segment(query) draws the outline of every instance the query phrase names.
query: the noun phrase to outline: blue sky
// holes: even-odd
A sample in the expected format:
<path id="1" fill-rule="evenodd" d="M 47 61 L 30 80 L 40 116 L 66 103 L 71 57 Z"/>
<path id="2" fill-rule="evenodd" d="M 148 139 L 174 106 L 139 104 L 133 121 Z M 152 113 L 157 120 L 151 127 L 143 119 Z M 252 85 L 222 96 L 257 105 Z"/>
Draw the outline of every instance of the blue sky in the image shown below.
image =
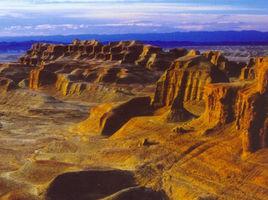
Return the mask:
<path id="1" fill-rule="evenodd" d="M 205 31 L 228 30 L 249 30 L 268 31 L 268 0 L 183 0 L 93 0 L 0 0 L 0 36 L 52 35 L 61 34 L 61 35 L 80 34 L 102 34 L 133 33 L 164 32 L 187 31 Z"/>

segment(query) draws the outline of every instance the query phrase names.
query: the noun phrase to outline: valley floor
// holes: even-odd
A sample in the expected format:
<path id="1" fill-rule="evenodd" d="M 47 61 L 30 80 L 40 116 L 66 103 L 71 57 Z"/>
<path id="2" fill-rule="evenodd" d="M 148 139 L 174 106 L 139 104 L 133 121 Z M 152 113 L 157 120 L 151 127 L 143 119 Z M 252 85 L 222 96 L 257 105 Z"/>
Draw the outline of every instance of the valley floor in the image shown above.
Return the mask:
<path id="1" fill-rule="evenodd" d="M 156 191 L 160 191 L 165 198 L 174 199 L 235 199 L 256 200 L 267 199 L 268 193 L 268 163 L 267 159 L 268 151 L 264 149 L 252 155 L 242 155 L 242 146 L 240 136 L 233 133 L 234 125 L 230 123 L 227 127 L 215 131 L 207 136 L 201 135 L 194 129 L 186 134 L 178 134 L 172 130 L 179 124 L 166 123 L 158 116 L 133 118 L 111 137 L 99 136 L 95 134 L 77 134 L 76 129 L 77 124 L 87 118 L 89 108 L 96 104 L 58 99 L 40 92 L 20 89 L 1 96 L 0 101 L 1 119 L 0 140 L 0 173 L 0 193 L 1 199 L 43 199 L 47 194 L 47 189 L 52 180 L 59 175 L 68 172 L 77 172 L 76 176 L 83 171 L 93 170 L 106 172 L 114 169 L 127 171 L 133 174 L 136 182 L 135 186 L 150 188 Z M 85 183 L 79 176 L 67 183 L 73 188 L 77 184 Z M 110 197 L 104 197 L 103 193 L 99 196 L 104 199 L 121 199 L 116 197 L 126 192 L 121 190 Z M 107 184 L 115 184 L 122 175 L 121 171 L 113 180 L 106 179 Z M 97 199 L 93 197 L 84 196 L 86 192 L 81 191 L 76 199 Z M 132 188 L 130 183 L 128 191 L 137 190 Z M 191 127 L 191 121 L 183 125 Z M 55 189 L 54 193 L 58 196 L 59 191 Z M 66 181 L 63 176 L 61 184 Z"/>

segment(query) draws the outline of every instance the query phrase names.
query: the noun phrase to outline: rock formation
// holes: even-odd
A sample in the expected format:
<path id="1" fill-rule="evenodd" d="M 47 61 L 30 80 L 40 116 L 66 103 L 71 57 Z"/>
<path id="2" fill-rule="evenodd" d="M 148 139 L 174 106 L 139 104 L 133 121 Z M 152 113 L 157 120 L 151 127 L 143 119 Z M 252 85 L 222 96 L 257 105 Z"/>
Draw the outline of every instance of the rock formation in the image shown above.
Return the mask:
<path id="1" fill-rule="evenodd" d="M 29 87 L 33 89 L 43 88 L 48 86 L 52 86 L 59 91 L 65 96 L 74 94 L 79 95 L 84 92 L 89 93 L 96 84 L 103 83 L 109 88 L 108 84 L 139 84 L 141 85 L 154 83 L 159 77 L 162 71 L 168 68 L 174 60 L 189 53 L 192 54 L 196 52 L 189 52 L 185 49 L 174 49 L 169 52 L 164 52 L 161 48 L 149 45 L 146 45 L 136 41 L 114 42 L 104 45 L 97 41 L 83 41 L 75 40 L 72 44 L 68 45 L 45 44 L 41 43 L 33 45 L 26 55 L 20 58 L 20 63 L 35 68 L 30 72 Z"/>
<path id="2" fill-rule="evenodd" d="M 247 63 L 230 61 L 226 58 L 224 56 L 221 51 L 206 51 L 208 52 L 204 52 L 202 55 L 209 59 L 209 60 L 221 70 L 225 72 L 225 74 L 229 77 L 236 77 L 240 76 L 242 68 L 243 68 L 247 65 L 245 64 Z"/>
<path id="3" fill-rule="evenodd" d="M 138 199 L 145 200 L 190 199 L 229 199 L 266 200 L 268 196 L 267 168 L 268 126 L 268 58 L 252 58 L 249 63 L 241 63 L 230 61 L 219 51 L 202 52 L 180 48 L 166 50 L 136 41 L 125 41 L 103 44 L 95 40 L 89 41 L 74 40 L 71 44 L 50 44 L 42 43 L 36 44 L 17 62 L 0 65 L 0 157 L 0 199 L 31 199 L 35 200 L 82 199 L 125 200 Z"/>
<path id="4" fill-rule="evenodd" d="M 204 95 L 205 107 L 205 112 L 201 115 L 200 120 L 201 120 L 205 123 L 206 129 L 207 130 L 220 127 L 225 125 L 234 121 L 236 117 L 235 114 L 235 107 L 237 96 L 239 89 L 243 88 L 245 84 L 231 83 L 217 83 L 215 84 L 208 84 L 204 89 Z"/>
<path id="5" fill-rule="evenodd" d="M 78 129 L 83 132 L 95 132 L 100 133 L 107 136 L 111 135 L 121 128 L 128 120 L 132 118 L 138 116 L 149 115 L 151 110 L 150 106 L 151 98 L 149 97 L 138 97 L 130 100 L 124 103 L 110 104 L 105 104 L 95 107 L 91 109 L 89 118 L 83 122 L 79 125 Z"/>
<path id="6" fill-rule="evenodd" d="M 170 106 L 177 97 L 178 93 L 182 94 L 183 101 L 187 101 L 202 100 L 203 96 L 203 89 L 206 84 L 211 83 L 224 82 L 228 82 L 228 79 L 223 72 L 222 73 L 219 69 L 203 56 L 198 56 L 190 57 L 186 56 L 188 57 L 183 57 L 175 61 L 173 65 L 168 69 L 158 82 L 156 92 L 153 103 L 155 107 Z"/>
<path id="7" fill-rule="evenodd" d="M 227 124 L 235 121 L 238 135 L 242 133 L 243 143 L 243 148 L 244 152 L 254 152 L 259 149 L 267 147 L 267 100 L 267 89 L 268 71 L 267 73 L 268 65 L 267 58 L 258 58 L 254 67 L 254 70 L 256 74 L 256 78 L 250 82 L 241 82 L 208 84 L 204 89 L 204 99 L 206 103 L 206 108 L 199 120 L 204 122 L 207 130 L 221 127 Z"/>
<path id="8" fill-rule="evenodd" d="M 244 150 L 247 151 L 253 152 L 257 150 L 268 146 L 267 135 L 268 134 L 267 129 L 268 107 L 268 60 L 267 58 L 257 58 L 255 68 L 256 77 L 254 82 L 249 86 L 239 92 L 236 107 L 237 117 L 236 122 L 236 126 L 238 130 L 243 131 L 243 140 Z"/>
<path id="9" fill-rule="evenodd" d="M 13 80 L 7 78 L 1 77 L 0 78 L 0 90 L 3 92 L 7 92 L 11 90 L 16 88 L 16 86 L 14 82 L 13 81 Z"/>
<path id="10" fill-rule="evenodd" d="M 254 58 L 252 58 L 246 66 L 242 68 L 240 76 L 240 80 L 253 80 L 255 77 L 255 73 L 254 69 L 255 63 L 256 62 Z"/>
<path id="11" fill-rule="evenodd" d="M 184 118 L 187 120 L 190 115 L 183 107 L 184 102 L 193 101 L 199 101 L 203 100 L 204 92 L 204 87 L 209 83 L 228 82 L 228 77 L 216 66 L 212 63 L 204 56 L 186 56 L 176 60 L 173 64 L 158 81 L 153 103 L 153 106 L 156 108 L 168 106 L 171 106 L 171 115 L 169 118 L 176 121 L 185 121 Z M 173 115 L 186 115 L 184 116 L 176 117 Z"/>

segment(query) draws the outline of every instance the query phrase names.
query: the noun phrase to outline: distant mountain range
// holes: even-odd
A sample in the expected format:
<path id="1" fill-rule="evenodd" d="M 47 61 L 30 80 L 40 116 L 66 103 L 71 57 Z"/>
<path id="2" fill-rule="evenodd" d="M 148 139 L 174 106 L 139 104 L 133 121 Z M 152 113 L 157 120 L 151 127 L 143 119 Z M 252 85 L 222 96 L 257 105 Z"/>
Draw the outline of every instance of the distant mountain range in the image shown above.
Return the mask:
<path id="1" fill-rule="evenodd" d="M 149 44 L 160 46 L 164 48 L 170 48 L 182 46 L 203 46 L 226 45 L 230 46 L 239 45 L 268 45 L 268 32 L 248 31 L 218 31 L 216 32 L 185 32 L 163 33 L 134 34 L 103 35 L 95 35 L 91 34 L 83 35 L 65 35 L 43 36 L 12 37 L 0 37 L 0 52 L 15 51 L 24 51 L 30 48 L 32 44 L 37 42 L 60 43 L 70 43 L 73 39 L 88 40 L 95 39 L 103 42 L 104 43 L 111 41 L 130 40 L 137 40 L 142 41 Z"/>
<path id="2" fill-rule="evenodd" d="M 38 41 L 49 41 L 69 43 L 74 39 L 79 39 L 83 40 L 96 39 L 102 41 L 108 41 L 131 40 L 150 41 L 181 42 L 211 43 L 221 43 L 225 42 L 232 43 L 254 43 L 256 42 L 261 43 L 263 42 L 268 43 L 268 32 L 248 31 L 220 31 L 210 32 L 198 31 L 196 32 L 185 32 L 163 33 L 159 33 L 137 34 L 127 34 L 105 35 L 96 35 L 92 34 L 80 35 L 64 35 L 42 36 L 36 36 L 14 37 L 0 37 L 0 42 L 13 42 Z"/>

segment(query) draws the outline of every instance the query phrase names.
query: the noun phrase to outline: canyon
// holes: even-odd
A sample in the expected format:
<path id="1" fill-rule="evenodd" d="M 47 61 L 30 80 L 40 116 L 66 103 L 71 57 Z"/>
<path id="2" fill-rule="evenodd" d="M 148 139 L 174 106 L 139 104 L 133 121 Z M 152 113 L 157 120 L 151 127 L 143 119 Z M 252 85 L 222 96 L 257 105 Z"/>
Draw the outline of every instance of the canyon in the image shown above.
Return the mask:
<path id="1" fill-rule="evenodd" d="M 229 60 L 222 52 L 209 50 L 203 52 L 181 48 L 166 49 L 136 41 L 123 41 L 104 44 L 95 40 L 85 41 L 75 40 L 70 44 L 35 43 L 17 62 L 4 63 L 0 64 L 0 142 L 0 199 L 9 200 L 37 200 L 41 199 L 52 200 L 132 200 L 161 200 L 165 199 L 178 200 L 211 200 L 226 199 L 265 200 L 268 196 L 268 57 L 252 57 L 248 62 Z"/>

